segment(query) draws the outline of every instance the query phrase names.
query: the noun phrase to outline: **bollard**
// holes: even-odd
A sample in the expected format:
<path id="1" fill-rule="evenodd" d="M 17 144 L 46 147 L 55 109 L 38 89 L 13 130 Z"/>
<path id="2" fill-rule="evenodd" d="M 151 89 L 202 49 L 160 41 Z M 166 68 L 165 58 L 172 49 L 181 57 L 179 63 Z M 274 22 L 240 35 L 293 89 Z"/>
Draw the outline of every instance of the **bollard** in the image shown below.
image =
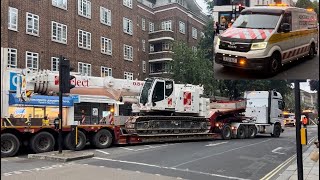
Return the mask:
<path id="1" fill-rule="evenodd" d="M 300 129 L 301 137 L 301 145 L 307 145 L 307 129 L 306 128 L 302 128 Z"/>
<path id="2" fill-rule="evenodd" d="M 78 130 L 77 125 L 71 125 L 71 138 L 72 136 L 71 141 L 73 149 L 71 150 L 76 150 L 76 147 L 78 143 Z"/>

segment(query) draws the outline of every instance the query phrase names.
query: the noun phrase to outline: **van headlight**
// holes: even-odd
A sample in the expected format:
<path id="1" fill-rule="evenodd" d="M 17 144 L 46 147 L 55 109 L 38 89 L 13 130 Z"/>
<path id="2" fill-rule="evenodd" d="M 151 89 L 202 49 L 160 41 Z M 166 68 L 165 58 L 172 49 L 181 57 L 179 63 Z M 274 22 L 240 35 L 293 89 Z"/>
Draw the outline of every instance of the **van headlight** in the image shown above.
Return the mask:
<path id="1" fill-rule="evenodd" d="M 216 44 L 217 45 L 219 46 L 220 44 L 220 38 L 218 36 Z"/>
<path id="2" fill-rule="evenodd" d="M 266 48 L 268 43 L 266 42 L 260 42 L 258 43 L 253 43 L 251 46 L 251 50 L 255 50 L 264 49 Z"/>

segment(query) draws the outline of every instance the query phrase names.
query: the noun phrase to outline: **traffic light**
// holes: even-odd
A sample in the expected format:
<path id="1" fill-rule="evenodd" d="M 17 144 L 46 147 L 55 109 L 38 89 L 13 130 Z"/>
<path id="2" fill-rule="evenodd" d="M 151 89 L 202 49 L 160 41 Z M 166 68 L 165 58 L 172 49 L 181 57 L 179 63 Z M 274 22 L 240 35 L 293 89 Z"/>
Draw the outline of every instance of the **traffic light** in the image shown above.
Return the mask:
<path id="1" fill-rule="evenodd" d="M 76 86 L 72 84 L 71 85 L 71 80 L 75 78 L 75 76 L 70 75 L 70 72 L 74 69 L 70 67 L 70 61 L 61 56 L 60 55 L 59 62 L 59 82 L 60 92 L 63 93 L 70 93 L 70 89 L 74 88 Z"/>
<path id="2" fill-rule="evenodd" d="M 311 80 L 309 81 L 310 85 L 310 90 L 314 91 L 318 91 L 319 89 L 319 80 Z"/>
<path id="3" fill-rule="evenodd" d="M 241 4 L 239 4 L 239 13 L 242 13 L 240 12 L 246 8 Z"/>

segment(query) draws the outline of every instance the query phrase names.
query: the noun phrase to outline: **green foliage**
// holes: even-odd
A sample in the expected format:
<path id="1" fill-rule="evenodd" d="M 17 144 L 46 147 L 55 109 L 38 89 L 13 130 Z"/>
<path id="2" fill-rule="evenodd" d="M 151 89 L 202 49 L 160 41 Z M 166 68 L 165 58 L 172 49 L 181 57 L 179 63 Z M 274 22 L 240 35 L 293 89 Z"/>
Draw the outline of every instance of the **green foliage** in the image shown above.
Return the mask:
<path id="1" fill-rule="evenodd" d="M 170 63 L 171 69 L 169 70 L 171 78 L 175 80 L 176 84 L 177 83 L 187 84 L 186 83 L 198 85 L 203 85 L 209 95 L 213 88 L 213 70 L 212 61 L 207 60 L 204 50 L 200 49 L 199 48 L 197 52 L 193 52 L 192 49 L 182 42 L 176 42 L 173 47 L 173 51 L 174 53 L 173 58 L 174 60 Z"/>
<path id="2" fill-rule="evenodd" d="M 210 19 L 206 25 L 204 27 L 204 37 L 202 37 L 199 44 L 199 48 L 204 51 L 205 55 L 205 58 L 213 61 L 213 57 L 214 51 L 213 52 L 214 38 L 214 24 L 213 19 Z"/>
<path id="3" fill-rule="evenodd" d="M 291 83 L 288 82 L 284 80 L 221 80 L 218 82 L 217 89 L 217 95 L 226 97 L 230 97 L 230 99 L 236 99 L 242 96 L 245 91 L 261 91 L 272 90 L 276 90 L 282 94 L 284 96 L 290 93 L 291 89 Z"/>
<path id="4" fill-rule="evenodd" d="M 311 80 L 309 81 L 310 89 L 310 90 L 315 91 L 319 91 L 319 80 Z"/>
<path id="5" fill-rule="evenodd" d="M 309 0 L 298 0 L 296 4 L 296 7 L 308 9 L 306 8 L 312 8 L 313 7 L 313 3 Z"/>
<path id="6" fill-rule="evenodd" d="M 210 13 L 211 14 L 212 14 L 214 6 L 214 0 L 205 0 L 205 1 L 207 4 L 207 9 Z"/>

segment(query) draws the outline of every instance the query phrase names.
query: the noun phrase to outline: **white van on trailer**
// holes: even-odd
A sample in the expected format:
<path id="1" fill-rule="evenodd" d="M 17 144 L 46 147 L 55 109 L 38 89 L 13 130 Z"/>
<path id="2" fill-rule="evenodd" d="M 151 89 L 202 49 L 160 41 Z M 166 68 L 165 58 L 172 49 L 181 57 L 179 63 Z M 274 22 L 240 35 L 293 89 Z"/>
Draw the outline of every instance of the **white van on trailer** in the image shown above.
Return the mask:
<path id="1" fill-rule="evenodd" d="M 318 50 L 318 36 L 317 15 L 314 11 L 300 8 L 283 6 L 261 6 L 259 7 L 252 7 L 244 9 L 231 27 L 219 36 L 215 48 L 215 62 L 224 66 L 244 69 L 263 70 L 265 73 L 273 75 L 279 72 L 284 64 L 289 63 L 302 57 L 307 56 L 311 59 L 314 57 Z"/>

